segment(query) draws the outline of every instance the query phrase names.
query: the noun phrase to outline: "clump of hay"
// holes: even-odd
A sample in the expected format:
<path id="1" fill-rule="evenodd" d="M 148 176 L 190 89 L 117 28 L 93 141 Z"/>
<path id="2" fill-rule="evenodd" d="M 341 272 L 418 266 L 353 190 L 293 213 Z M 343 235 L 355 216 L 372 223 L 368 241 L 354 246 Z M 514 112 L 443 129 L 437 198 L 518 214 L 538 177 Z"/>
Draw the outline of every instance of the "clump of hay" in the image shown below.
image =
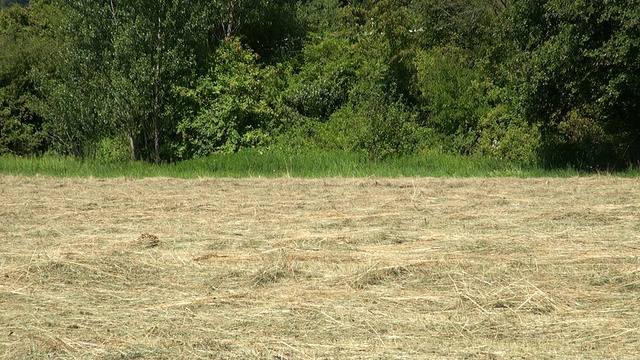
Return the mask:
<path id="1" fill-rule="evenodd" d="M 136 240 L 136 245 L 137 245 L 143 248 L 153 248 L 158 247 L 161 243 L 159 237 L 155 235 L 147 233 L 142 233 Z"/>

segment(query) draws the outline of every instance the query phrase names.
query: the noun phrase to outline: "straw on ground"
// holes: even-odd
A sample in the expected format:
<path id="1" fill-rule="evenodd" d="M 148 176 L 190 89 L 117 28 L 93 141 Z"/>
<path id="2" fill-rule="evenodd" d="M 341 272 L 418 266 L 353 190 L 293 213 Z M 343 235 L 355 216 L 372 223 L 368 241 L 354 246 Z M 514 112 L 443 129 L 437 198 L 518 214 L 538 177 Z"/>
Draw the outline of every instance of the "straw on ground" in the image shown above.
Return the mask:
<path id="1" fill-rule="evenodd" d="M 213 179 L 70 179 L 0 176 L 0 358 L 175 359 L 229 359 L 566 358 L 634 358 L 640 345 L 640 180 L 599 177 L 564 179 Z"/>

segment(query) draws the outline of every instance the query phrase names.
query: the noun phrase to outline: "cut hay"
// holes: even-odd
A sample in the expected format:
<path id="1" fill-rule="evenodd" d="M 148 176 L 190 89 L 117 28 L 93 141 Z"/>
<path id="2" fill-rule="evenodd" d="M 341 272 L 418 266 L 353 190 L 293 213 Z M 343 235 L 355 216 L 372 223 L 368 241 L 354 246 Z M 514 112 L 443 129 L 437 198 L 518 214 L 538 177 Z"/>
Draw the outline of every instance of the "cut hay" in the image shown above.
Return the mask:
<path id="1" fill-rule="evenodd" d="M 227 179 L 70 179 L 0 176 L 0 359 L 435 359 L 636 358 L 640 343 L 640 180 L 605 177 L 562 179 Z"/>

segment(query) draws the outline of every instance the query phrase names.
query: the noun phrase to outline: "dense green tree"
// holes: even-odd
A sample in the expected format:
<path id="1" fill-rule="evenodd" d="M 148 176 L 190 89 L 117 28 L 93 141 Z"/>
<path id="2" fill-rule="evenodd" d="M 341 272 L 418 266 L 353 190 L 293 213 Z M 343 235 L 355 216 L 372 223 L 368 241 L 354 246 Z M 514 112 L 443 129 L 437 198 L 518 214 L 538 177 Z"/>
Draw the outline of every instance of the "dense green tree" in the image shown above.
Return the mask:
<path id="1" fill-rule="evenodd" d="M 279 0 L 223 0 L 210 2 L 206 5 L 215 13 L 220 14 L 215 34 L 218 40 L 234 38 L 239 38 L 242 43 L 247 45 L 260 56 L 262 62 L 271 63 L 282 60 L 300 49 L 304 37 L 305 27 L 297 15 L 297 1 Z"/>
<path id="2" fill-rule="evenodd" d="M 171 87 L 187 83 L 192 79 L 207 51 L 199 49 L 208 45 L 208 26 L 212 18 L 201 3 L 181 0 L 151 1 L 111 1 L 106 3 L 78 0 L 59 4 L 67 16 L 66 39 L 66 51 L 60 59 L 62 63 L 56 77 L 44 79 L 44 108 L 53 124 L 59 124 L 52 128 L 54 132 L 71 128 L 92 128 L 91 133 L 83 137 L 94 142 L 96 136 L 126 133 L 129 139 L 131 155 L 133 159 L 141 157 L 160 161 L 163 141 L 174 133 L 174 123 L 170 120 L 176 115 L 171 113 Z M 78 92 L 76 101 L 60 102 L 62 94 Z M 72 109 L 83 109 L 75 117 Z"/>
<path id="3" fill-rule="evenodd" d="M 491 108 L 486 95 L 488 86 L 484 74 L 474 67 L 473 56 L 468 51 L 449 44 L 449 46 L 435 47 L 425 51 L 419 51 L 416 57 L 416 88 L 421 117 L 421 121 L 423 125 L 436 130 L 443 141 L 441 145 L 450 151 L 467 155 L 473 153 L 480 134 L 478 126 L 479 122 Z"/>
<path id="4" fill-rule="evenodd" d="M 50 70 L 51 66 L 48 60 L 58 49 L 55 32 L 60 14 L 56 9 L 42 3 L 36 3 L 28 8 L 14 7 L 0 11 L 0 70 L 0 154 L 5 152 L 21 155 L 43 152 L 46 142 L 45 134 L 43 130 L 43 117 L 35 111 L 33 100 L 36 93 L 33 72 L 35 68 Z"/>
<path id="5" fill-rule="evenodd" d="M 61 1 L 59 5 L 64 10 L 68 20 L 65 35 L 66 50 L 59 60 L 62 65 L 57 76 L 42 77 L 43 102 L 40 108 L 51 119 L 49 129 L 60 139 L 72 139 L 64 143 L 98 145 L 97 138 L 128 136 L 131 158 L 159 159 L 183 156 L 188 152 L 175 150 L 198 140 L 185 138 L 184 123 L 185 105 L 176 88 L 187 89 L 195 87 L 198 94 L 204 94 L 203 84 L 220 87 L 210 81 L 198 80 L 201 76 L 210 77 L 216 71 L 213 81 L 223 81 L 227 78 L 243 79 L 243 68 L 223 67 L 228 74 L 220 74 L 221 63 L 216 58 L 216 47 L 236 35 L 262 55 L 271 57 L 296 39 L 297 20 L 286 14 L 294 14 L 294 4 L 283 1 L 249 1 L 235 0 L 212 2 L 200 2 L 176 0 L 156 1 L 113 1 L 102 3 L 80 1 Z M 237 120 L 231 112 L 217 112 L 218 118 L 207 117 L 212 123 L 230 124 Z M 84 155 L 86 146 L 80 144 L 77 148 L 67 148 L 67 152 Z M 195 103 L 205 107 L 217 99 L 197 99 Z M 73 101 L 60 101 L 63 95 L 78 92 Z M 195 114 L 209 109 L 192 109 Z M 71 109 L 83 109 L 74 116 Z M 220 144 L 210 144 L 210 148 L 218 148 Z"/>
<path id="6" fill-rule="evenodd" d="M 394 3 L 389 5 L 392 9 L 371 7 L 357 10 L 364 11 L 365 19 L 375 14 L 375 18 L 383 18 L 376 26 L 376 20 L 352 21 L 354 14 L 358 14 L 351 5 L 345 5 L 341 10 L 342 27 L 307 44 L 304 51 L 300 70 L 292 76 L 285 97 L 286 102 L 299 115 L 292 124 L 293 131 L 287 141 L 296 144 L 301 143 L 326 149 L 336 149 L 363 152 L 375 159 L 406 154 L 416 149 L 421 132 L 417 125 L 415 115 L 398 90 L 403 79 L 398 77 L 397 64 L 408 59 L 403 58 L 401 43 L 388 34 L 387 25 L 395 31 L 403 32 L 393 26 L 390 13 L 404 11 Z"/>
<path id="7" fill-rule="evenodd" d="M 195 156 L 203 156 L 219 152 L 234 152 L 241 148 L 260 146 L 265 146 L 269 140 L 269 131 L 277 117 L 276 110 L 272 105 L 275 89 L 272 83 L 277 82 L 275 69 L 271 67 L 264 68 L 257 64 L 257 55 L 243 46 L 238 39 L 231 38 L 223 41 L 214 54 L 212 64 L 208 73 L 197 81 L 196 89 L 184 88 L 176 89 L 181 99 L 183 114 L 177 128 L 180 140 L 176 145 L 178 158 L 189 158 Z"/>
<path id="8" fill-rule="evenodd" d="M 440 46 L 450 44 L 469 49 L 483 48 L 488 43 L 492 24 L 507 7 L 507 1 L 497 0 L 413 0 L 409 6 L 414 15 L 412 29 L 422 47 Z"/>
<path id="9" fill-rule="evenodd" d="M 357 72 L 365 62 L 365 57 L 347 40 L 336 37 L 327 37 L 318 44 L 308 44 L 303 55 L 304 66 L 291 78 L 290 87 L 286 94 L 286 99 L 289 104 L 302 115 L 322 121 L 326 121 L 332 113 L 348 101 L 349 94 L 357 82 Z"/>
<path id="10" fill-rule="evenodd" d="M 94 155 L 114 159 L 131 158 L 151 161 L 176 160 L 257 146 L 274 146 L 290 151 L 313 147 L 364 152 L 376 159 L 430 149 L 463 154 L 481 154 L 530 165 L 544 160 L 557 165 L 620 166 L 640 162 L 640 101 L 640 0 L 467 0 L 218 0 L 214 1 L 150 0 L 123 1 L 55 0 L 1 10 L 0 20 L 0 152 L 25 155 L 51 150 L 83 157 Z"/>
<path id="11" fill-rule="evenodd" d="M 302 1 L 298 2 L 297 10 L 297 17 L 307 30 L 319 36 L 323 33 L 327 33 L 339 30 L 342 28 L 341 17 L 342 5 L 342 1 L 338 0 L 310 0 L 308 1 Z"/>
<path id="12" fill-rule="evenodd" d="M 546 141 L 549 147 L 548 156 L 556 160 L 589 166 L 603 164 L 624 166 L 627 162 L 640 160 L 640 104 L 637 100 L 640 87 L 640 2 L 636 0 L 591 0 L 569 1 L 549 0 L 545 1 L 519 0 L 510 7 L 505 38 L 514 41 L 516 51 L 508 67 L 516 72 L 516 78 L 512 83 L 525 115 L 529 120 L 542 123 Z"/>
<path id="13" fill-rule="evenodd" d="M 14 5 L 19 5 L 25 7 L 29 5 L 29 0 L 0 0 L 0 9 L 10 7 Z"/>

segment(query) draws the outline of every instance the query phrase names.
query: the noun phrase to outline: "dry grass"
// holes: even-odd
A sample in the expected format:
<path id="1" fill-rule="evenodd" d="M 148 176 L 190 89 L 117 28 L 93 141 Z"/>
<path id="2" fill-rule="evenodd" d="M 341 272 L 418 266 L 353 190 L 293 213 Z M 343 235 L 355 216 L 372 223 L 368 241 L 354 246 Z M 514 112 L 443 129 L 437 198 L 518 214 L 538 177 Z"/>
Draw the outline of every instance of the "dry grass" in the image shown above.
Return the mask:
<path id="1" fill-rule="evenodd" d="M 382 359 L 423 358 L 446 359 L 636 358 L 640 345 L 640 180 L 603 177 L 564 179 L 242 179 L 179 180 L 162 178 L 136 180 L 65 179 L 0 176 L 0 357 L 8 359 L 62 358 L 67 359 Z"/>

